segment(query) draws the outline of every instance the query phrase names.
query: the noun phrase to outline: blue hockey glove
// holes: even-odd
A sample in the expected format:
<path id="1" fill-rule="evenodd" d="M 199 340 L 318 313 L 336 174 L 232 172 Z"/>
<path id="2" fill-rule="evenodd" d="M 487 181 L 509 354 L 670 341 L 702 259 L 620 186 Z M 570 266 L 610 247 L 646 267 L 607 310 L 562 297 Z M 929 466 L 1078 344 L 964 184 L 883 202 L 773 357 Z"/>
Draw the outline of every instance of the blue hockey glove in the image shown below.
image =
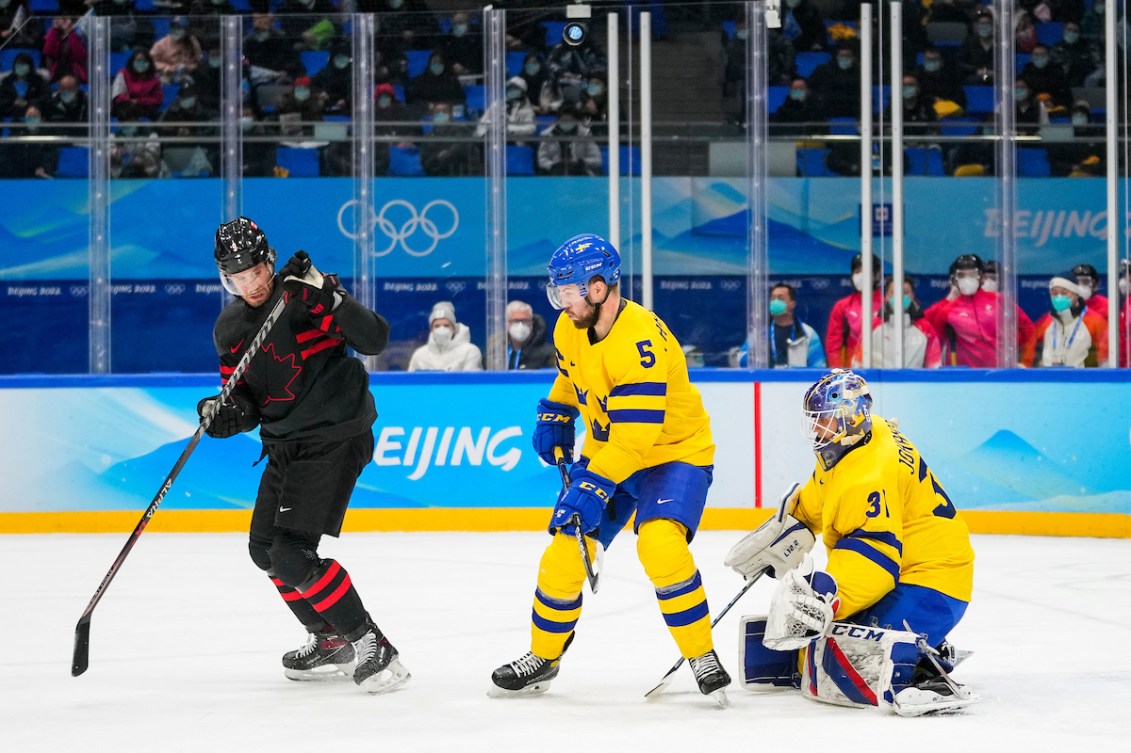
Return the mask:
<path id="1" fill-rule="evenodd" d="M 615 483 L 585 468 L 574 472 L 570 485 L 560 496 L 554 510 L 549 531 L 553 533 L 559 530 L 568 535 L 574 535 L 575 526 L 569 523 L 575 514 L 580 518 L 580 526 L 582 533 L 588 534 L 599 526 L 605 506 L 609 503 L 616 487 Z"/>
<path id="2" fill-rule="evenodd" d="M 572 463 L 575 440 L 575 421 L 579 414 L 578 408 L 541 399 L 538 404 L 536 425 L 532 439 L 533 447 L 540 458 L 549 465 L 556 465 L 553 448 L 561 447 L 566 463 Z"/>

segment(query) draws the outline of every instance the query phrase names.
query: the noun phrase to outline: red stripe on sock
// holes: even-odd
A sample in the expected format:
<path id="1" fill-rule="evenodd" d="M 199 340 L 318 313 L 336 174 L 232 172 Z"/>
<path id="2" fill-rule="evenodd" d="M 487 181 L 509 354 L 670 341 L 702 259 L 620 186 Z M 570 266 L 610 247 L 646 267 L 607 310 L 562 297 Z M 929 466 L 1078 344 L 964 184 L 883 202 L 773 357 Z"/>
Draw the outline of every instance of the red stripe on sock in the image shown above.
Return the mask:
<path id="1" fill-rule="evenodd" d="M 347 573 L 342 583 L 327 597 L 321 601 L 312 605 L 314 609 L 320 613 L 336 604 L 341 598 L 351 587 L 351 579 Z"/>
<path id="2" fill-rule="evenodd" d="M 303 598 L 309 599 L 315 596 L 333 580 L 341 569 L 338 562 L 334 560 L 331 566 L 319 581 L 306 591 L 301 594 Z"/>

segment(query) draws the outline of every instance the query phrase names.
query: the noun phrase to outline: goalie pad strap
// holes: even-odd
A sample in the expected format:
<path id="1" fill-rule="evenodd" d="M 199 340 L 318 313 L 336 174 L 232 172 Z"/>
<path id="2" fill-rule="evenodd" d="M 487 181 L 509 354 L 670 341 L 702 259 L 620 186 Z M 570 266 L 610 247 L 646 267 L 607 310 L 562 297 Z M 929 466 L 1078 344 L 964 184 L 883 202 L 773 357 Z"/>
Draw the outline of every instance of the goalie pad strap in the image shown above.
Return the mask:
<path id="1" fill-rule="evenodd" d="M 890 706 L 895 693 L 908 685 L 920 656 L 917 635 L 913 633 L 846 623 L 832 623 L 828 635 L 810 642 L 803 667 L 802 690 L 805 696 L 816 701 L 845 706 Z"/>

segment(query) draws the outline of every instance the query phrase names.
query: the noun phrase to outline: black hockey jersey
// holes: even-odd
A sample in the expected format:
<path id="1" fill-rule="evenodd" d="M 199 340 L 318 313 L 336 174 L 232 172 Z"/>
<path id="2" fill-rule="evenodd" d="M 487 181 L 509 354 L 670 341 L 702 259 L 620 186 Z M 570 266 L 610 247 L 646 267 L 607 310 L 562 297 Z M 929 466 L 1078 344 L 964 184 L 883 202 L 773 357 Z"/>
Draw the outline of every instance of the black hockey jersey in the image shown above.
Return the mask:
<path id="1" fill-rule="evenodd" d="M 302 439 L 337 439 L 355 436 L 371 427 L 377 416 L 369 385 L 368 374 L 361 361 L 347 354 L 347 345 L 366 355 L 378 355 L 388 342 L 389 326 L 385 319 L 360 304 L 343 291 L 344 299 L 328 316 L 312 317 L 302 304 L 294 301 L 285 308 L 233 392 L 255 404 L 259 410 L 261 439 L 266 443 Z M 284 290 L 280 279 L 276 277 L 272 297 L 260 307 L 251 307 L 239 298 L 223 309 L 215 324 L 213 338 L 220 360 L 220 374 L 224 381 L 233 373 L 246 343 L 253 339 Z"/>

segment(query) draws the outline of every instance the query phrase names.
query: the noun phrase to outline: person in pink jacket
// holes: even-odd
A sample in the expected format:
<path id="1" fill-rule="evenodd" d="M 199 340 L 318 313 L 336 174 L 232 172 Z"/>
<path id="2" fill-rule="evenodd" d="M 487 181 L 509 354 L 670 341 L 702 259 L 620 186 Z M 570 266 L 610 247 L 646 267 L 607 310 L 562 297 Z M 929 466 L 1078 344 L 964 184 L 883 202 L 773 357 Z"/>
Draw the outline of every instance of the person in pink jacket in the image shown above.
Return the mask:
<path id="1" fill-rule="evenodd" d="M 169 33 L 154 44 L 149 51 L 158 72 L 166 83 L 178 81 L 187 74 L 192 74 L 198 67 L 202 59 L 202 48 L 197 38 L 188 31 L 185 19 L 177 17 L 171 22 Z"/>
<path id="2" fill-rule="evenodd" d="M 861 252 L 857 253 L 852 260 L 850 270 L 854 291 L 835 303 L 830 315 L 825 341 L 825 348 L 829 368 L 846 368 L 850 366 L 852 355 L 856 352 L 861 338 L 862 310 L 862 290 L 865 285 Z M 880 260 L 873 254 L 873 282 L 871 287 L 873 292 L 872 311 L 874 315 L 882 311 L 883 295 L 880 286 L 882 271 Z"/>
<path id="3" fill-rule="evenodd" d="M 112 115 L 120 120 L 137 120 L 140 116 L 153 120 L 157 119 L 164 97 L 161 78 L 157 73 L 151 57 L 148 51 L 141 49 L 135 51 L 115 78 L 112 87 Z"/>
<path id="4" fill-rule="evenodd" d="M 997 326 L 999 294 L 981 289 L 985 266 L 981 258 L 975 254 L 961 254 L 950 266 L 950 290 L 945 298 L 928 308 L 925 313 L 927 321 L 934 327 L 947 351 L 946 364 L 979 368 L 998 368 L 997 357 L 998 337 Z M 1028 340 L 1035 327 L 1031 320 L 1018 306 L 1016 314 L 1018 349 Z"/>
<path id="5" fill-rule="evenodd" d="M 53 20 L 51 29 L 47 33 L 44 39 L 43 53 L 50 70 L 50 80 L 56 82 L 66 75 L 73 75 L 83 84 L 87 83 L 87 61 L 88 55 L 86 43 L 81 34 L 76 29 L 75 19 L 61 15 Z"/>

